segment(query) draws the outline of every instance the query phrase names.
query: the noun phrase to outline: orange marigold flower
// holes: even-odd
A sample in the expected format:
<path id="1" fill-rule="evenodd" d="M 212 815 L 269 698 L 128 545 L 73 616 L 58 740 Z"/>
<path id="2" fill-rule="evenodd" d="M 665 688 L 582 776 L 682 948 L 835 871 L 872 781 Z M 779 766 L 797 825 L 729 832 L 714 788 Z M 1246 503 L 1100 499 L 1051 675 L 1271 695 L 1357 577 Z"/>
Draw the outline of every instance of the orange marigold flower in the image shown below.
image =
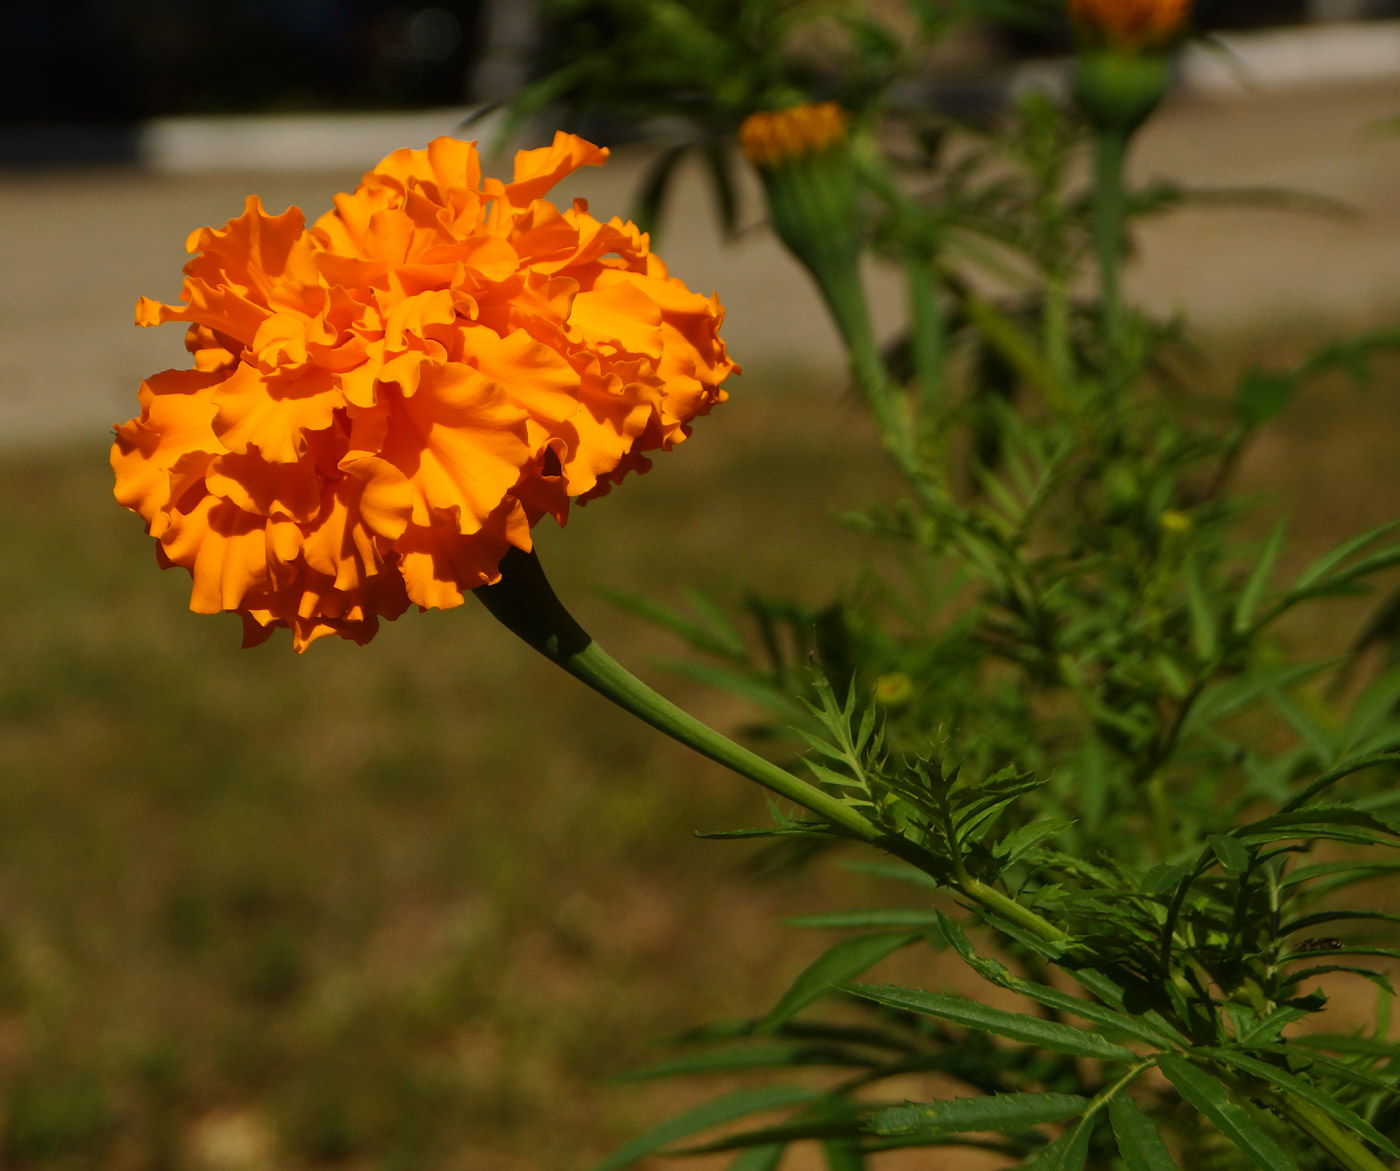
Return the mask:
<path id="1" fill-rule="evenodd" d="M 1111 45 L 1127 48 L 1161 45 L 1175 37 L 1185 26 L 1190 16 L 1193 0 L 1068 0 L 1071 17 L 1092 36 Z"/>
<path id="2" fill-rule="evenodd" d="M 758 112 L 747 117 L 740 127 L 740 143 L 745 155 L 758 167 L 771 167 L 787 159 L 818 152 L 844 140 L 849 119 L 844 110 L 833 101 L 818 104 L 807 104 L 775 112 Z"/>
<path id="3" fill-rule="evenodd" d="M 255 196 L 225 228 L 194 231 L 180 304 L 137 303 L 138 325 L 183 321 L 194 368 L 161 372 L 141 385 L 141 415 L 117 427 L 111 454 L 118 501 L 144 517 L 163 565 L 181 565 L 192 574 L 191 610 L 239 612 L 249 646 L 287 625 L 297 651 L 331 632 L 362 643 L 409 606 L 451 608 L 479 585 L 495 582 L 508 547 L 531 550 L 531 527 L 546 513 L 565 523 L 571 500 L 600 496 L 631 471 L 647 470 L 647 451 L 668 449 L 687 438 L 690 422 L 727 397 L 720 384 L 736 369 L 718 335 L 724 309 L 675 280 L 632 222 L 593 219 L 582 199 L 563 212 L 541 197 L 564 175 L 607 159 L 607 150 L 561 132 L 550 147 L 518 153 L 511 182 L 482 177 L 476 145 L 447 138 L 389 155 L 308 230 L 300 209 L 268 216 Z"/>

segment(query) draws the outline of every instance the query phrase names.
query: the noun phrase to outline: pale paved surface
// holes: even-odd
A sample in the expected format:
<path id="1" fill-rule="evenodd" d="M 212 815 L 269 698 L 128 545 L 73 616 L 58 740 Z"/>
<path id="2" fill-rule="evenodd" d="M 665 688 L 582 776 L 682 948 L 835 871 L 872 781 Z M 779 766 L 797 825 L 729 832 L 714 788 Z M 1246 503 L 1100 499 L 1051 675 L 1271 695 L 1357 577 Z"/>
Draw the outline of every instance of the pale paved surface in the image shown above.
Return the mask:
<path id="1" fill-rule="evenodd" d="M 1179 213 L 1143 232 L 1141 260 L 1131 278 L 1131 289 L 1159 309 L 1183 309 L 1214 333 L 1275 322 L 1400 319 L 1400 135 L 1367 134 L 1367 125 L 1400 114 L 1400 83 L 1253 97 L 1197 97 L 1164 111 L 1143 139 L 1135 170 L 1199 184 L 1284 184 L 1344 200 L 1361 212 L 1353 221 L 1326 220 L 1282 212 L 1211 208 Z M 256 191 L 272 211 L 293 203 L 317 211 L 356 180 L 356 174 L 151 176 L 130 169 L 92 172 L 0 173 L 0 446 L 91 437 L 101 447 L 109 426 L 135 412 L 135 388 L 143 374 L 184 362 L 179 328 L 139 331 L 130 324 L 136 296 L 176 297 L 185 235 L 192 228 L 239 214 L 244 193 Z M 663 250 L 675 273 L 702 292 L 718 289 L 730 312 L 725 332 L 733 351 L 750 369 L 743 386 L 759 391 L 765 372 L 796 361 L 830 387 L 841 360 L 815 297 L 802 275 L 764 232 L 753 232 L 736 245 L 722 245 L 698 174 L 690 174 L 668 219 Z M 640 162 L 626 156 L 562 189 L 591 198 L 596 212 L 626 211 Z M 876 306 L 887 329 L 897 324 L 901 296 L 893 281 L 875 279 Z"/>

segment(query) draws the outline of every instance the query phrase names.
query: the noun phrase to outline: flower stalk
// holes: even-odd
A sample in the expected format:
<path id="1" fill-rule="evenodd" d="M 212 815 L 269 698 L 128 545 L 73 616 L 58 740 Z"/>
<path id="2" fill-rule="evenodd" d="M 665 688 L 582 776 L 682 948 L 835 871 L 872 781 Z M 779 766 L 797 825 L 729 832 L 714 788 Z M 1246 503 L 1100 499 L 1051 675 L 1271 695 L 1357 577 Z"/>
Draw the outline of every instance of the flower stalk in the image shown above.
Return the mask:
<path id="1" fill-rule="evenodd" d="M 926 872 L 938 862 L 913 842 L 887 834 L 851 806 L 732 741 L 672 703 L 630 673 L 597 644 L 575 620 L 552 590 L 536 555 L 511 548 L 501 563 L 501 579 L 495 584 L 478 588 L 474 593 L 496 619 L 542 655 L 627 712 L 693 750 L 825 820 L 835 831 L 889 851 Z"/>
<path id="2" fill-rule="evenodd" d="M 763 180 L 773 230 L 814 279 L 848 351 L 853 380 L 868 404 L 888 450 L 906 474 L 914 474 L 913 429 L 904 403 L 891 387 L 875 336 L 859 265 L 863 248 L 856 165 L 848 135 L 848 115 L 833 102 L 749 115 L 740 130 L 741 146 Z"/>

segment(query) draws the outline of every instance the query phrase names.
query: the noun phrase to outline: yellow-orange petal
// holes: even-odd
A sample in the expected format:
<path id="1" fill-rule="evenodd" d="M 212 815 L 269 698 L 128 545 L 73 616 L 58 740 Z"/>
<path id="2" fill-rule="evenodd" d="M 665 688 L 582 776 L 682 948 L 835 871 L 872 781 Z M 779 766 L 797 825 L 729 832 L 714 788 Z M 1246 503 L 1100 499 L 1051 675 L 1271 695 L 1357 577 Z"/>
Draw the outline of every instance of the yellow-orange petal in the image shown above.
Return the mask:
<path id="1" fill-rule="evenodd" d="M 245 512 L 264 517 L 284 516 L 301 523 L 310 523 L 320 510 L 321 483 L 313 463 L 306 461 L 270 463 L 252 451 L 242 453 L 224 452 L 211 460 L 205 473 L 206 487 L 212 495 L 229 500 Z"/>
<path id="2" fill-rule="evenodd" d="M 542 196 L 564 177 L 583 166 L 603 165 L 610 152 L 574 135 L 557 131 L 551 146 L 516 152 L 513 181 L 505 187 L 505 197 L 513 205 L 522 206 Z"/>
<path id="3" fill-rule="evenodd" d="M 161 541 L 161 549 L 170 562 L 188 568 L 192 577 L 190 609 L 200 614 L 239 609 L 246 595 L 266 585 L 268 578 L 267 549 L 264 518 L 246 513 L 230 502 L 205 494 L 189 512 L 176 513 Z"/>
<path id="4" fill-rule="evenodd" d="M 444 524 L 426 526 L 410 525 L 397 545 L 405 588 L 410 601 L 425 609 L 449 609 L 461 604 L 468 591 L 500 580 L 499 562 L 511 544 L 510 535 L 521 533 L 522 527 L 516 519 L 523 511 L 517 501 L 509 500 L 502 503 L 477 532 L 465 537 Z M 523 530 L 528 541 L 528 524 L 526 520 Z"/>
<path id="5" fill-rule="evenodd" d="M 589 347 L 613 345 L 655 361 L 661 354 L 661 312 L 660 307 L 635 285 L 624 280 L 614 284 L 579 293 L 574 299 L 568 321 L 571 330 Z"/>
<path id="6" fill-rule="evenodd" d="M 451 363 L 427 363 L 422 369 L 418 390 L 412 398 L 389 400 L 386 433 L 380 455 L 407 475 L 413 489 L 413 524 L 424 527 L 450 515 L 462 534 L 477 532 L 514 484 L 531 455 L 527 442 L 526 413 L 509 401 L 501 386 L 466 365 Z"/>
<path id="7" fill-rule="evenodd" d="M 346 405 L 329 371 L 311 367 L 299 376 L 267 375 L 244 362 L 213 392 L 217 408 L 213 429 L 226 449 L 242 454 L 254 446 L 265 460 L 274 463 L 294 463 L 307 452 L 307 432 L 323 430 L 331 425 L 335 410 Z"/>

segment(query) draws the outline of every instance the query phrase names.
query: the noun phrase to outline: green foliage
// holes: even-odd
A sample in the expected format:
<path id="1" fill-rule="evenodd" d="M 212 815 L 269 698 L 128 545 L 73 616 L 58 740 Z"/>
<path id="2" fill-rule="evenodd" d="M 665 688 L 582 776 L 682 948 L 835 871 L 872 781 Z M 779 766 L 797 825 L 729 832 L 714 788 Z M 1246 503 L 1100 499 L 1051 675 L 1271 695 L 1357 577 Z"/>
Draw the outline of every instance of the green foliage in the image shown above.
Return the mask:
<path id="1" fill-rule="evenodd" d="M 635 118 L 683 114 L 713 158 L 724 158 L 738 121 L 753 109 L 835 97 L 853 112 L 851 159 L 865 199 L 860 225 L 867 250 L 897 264 L 908 280 L 908 331 L 881 356 L 861 351 L 871 333 L 860 291 L 809 265 L 851 350 L 852 376 L 903 479 L 903 492 L 845 517 L 887 550 L 852 592 L 821 606 L 750 596 L 738 617 L 696 593 L 684 612 L 627 600 L 707 658 L 684 672 L 751 700 L 765 715 L 756 732 L 800 760 L 817 785 L 876 827 L 910 864 L 867 863 L 865 869 L 907 882 L 890 906 L 806 916 L 798 926 L 850 932 L 815 958 L 767 1014 L 705 1036 L 699 1053 L 652 1069 L 647 1076 L 827 1068 L 821 1090 L 743 1090 L 650 1131 L 603 1166 L 619 1167 L 654 1150 L 740 1151 L 738 1168 L 773 1167 L 789 1143 L 819 1141 L 833 1169 L 895 1147 L 976 1146 L 1026 1168 L 1378 1168 L 1400 1156 L 1400 1058 L 1383 1013 L 1369 1032 L 1326 1036 L 1310 1024 L 1339 980 L 1374 983 L 1387 1005 L 1397 915 L 1367 904 L 1361 885 L 1397 871 L 1394 781 L 1400 764 L 1400 602 L 1389 601 L 1346 653 L 1316 662 L 1294 656 L 1281 632 L 1303 607 L 1368 592 L 1400 563 L 1394 522 L 1347 539 L 1291 575 L 1286 519 L 1250 540 L 1234 476 L 1252 441 L 1319 377 L 1340 373 L 1362 384 L 1400 335 L 1388 329 L 1329 344 L 1291 370 L 1245 370 L 1230 401 L 1203 401 L 1184 327 L 1130 310 L 1117 293 L 1128 218 L 1160 213 L 1194 196 L 1181 188 L 1123 189 L 1122 146 L 1036 93 L 989 125 L 961 126 L 894 84 L 935 38 L 987 5 L 907 3 L 903 38 L 859 5 L 722 0 L 685 7 L 577 0 L 559 5 L 564 29 L 607 13 L 615 39 L 597 41 L 536 90 L 584 109 Z M 922 946 L 961 962 L 999 1001 L 868 981 L 868 971 Z M 832 827 L 777 811 L 777 842 L 829 844 Z M 686 1148 L 700 1129 L 773 1107 L 786 1115 Z M 654 219 L 682 148 L 660 157 L 641 201 Z M 909 1104 L 900 1094 L 915 1075 L 937 1075 L 955 1096 Z M 1198 202 L 1243 198 L 1301 208 L 1307 201 L 1283 193 L 1197 192 Z M 1367 677 L 1361 651 L 1387 647 L 1390 666 Z M 1098 164 L 1086 190 L 1075 159 L 1091 144 Z M 1097 265 L 1098 296 L 1077 295 Z M 1050 4 L 1007 9 L 1043 17 Z"/>

